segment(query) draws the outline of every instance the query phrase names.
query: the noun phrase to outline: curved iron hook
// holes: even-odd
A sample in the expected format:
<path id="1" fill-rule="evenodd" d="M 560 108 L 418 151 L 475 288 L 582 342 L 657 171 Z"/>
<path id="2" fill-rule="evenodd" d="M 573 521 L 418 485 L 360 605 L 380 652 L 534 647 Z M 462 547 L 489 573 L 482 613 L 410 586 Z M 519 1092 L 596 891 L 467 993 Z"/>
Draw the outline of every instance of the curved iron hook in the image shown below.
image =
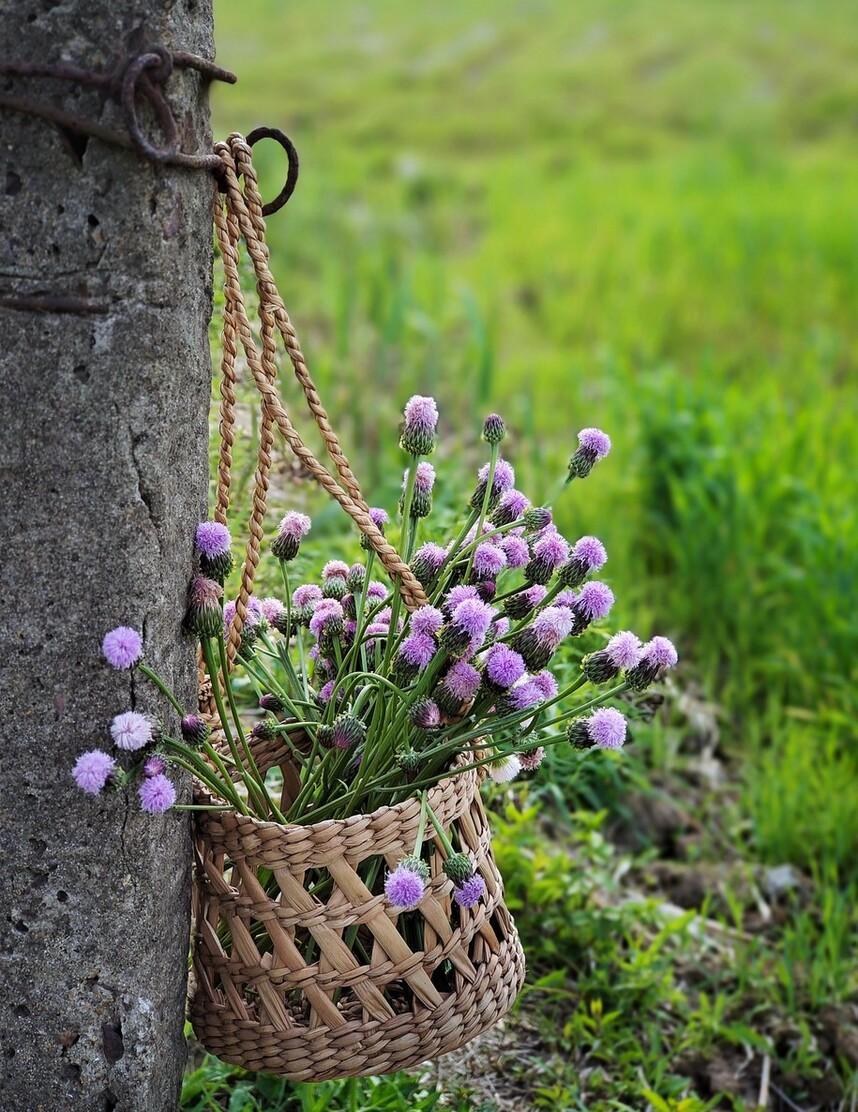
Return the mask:
<path id="1" fill-rule="evenodd" d="M 297 150 L 289 137 L 281 129 L 261 126 L 254 129 L 245 137 L 250 148 L 257 142 L 263 139 L 274 139 L 286 153 L 288 161 L 288 170 L 286 179 L 282 188 L 275 198 L 262 206 L 262 215 L 267 216 L 272 215 L 281 209 L 291 197 L 296 186 L 299 174 L 299 158 Z"/>

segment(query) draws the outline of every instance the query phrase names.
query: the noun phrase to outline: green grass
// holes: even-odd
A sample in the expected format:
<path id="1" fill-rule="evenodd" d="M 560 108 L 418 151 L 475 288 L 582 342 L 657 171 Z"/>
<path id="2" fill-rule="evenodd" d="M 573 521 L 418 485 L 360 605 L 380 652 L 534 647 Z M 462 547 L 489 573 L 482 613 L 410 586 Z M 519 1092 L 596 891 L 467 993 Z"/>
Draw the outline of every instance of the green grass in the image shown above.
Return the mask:
<path id="1" fill-rule="evenodd" d="M 615 438 L 613 455 L 557 507 L 567 533 L 595 532 L 605 540 L 619 626 L 670 634 L 681 646 L 678 694 L 619 765 L 558 761 L 520 804 L 539 803 L 541 819 L 513 836 L 510 815 L 501 821 L 500 848 L 536 977 L 555 976 L 559 990 L 544 1047 L 605 1076 L 589 1090 L 553 1065 L 529 1094 L 538 1107 L 697 1109 L 718 1098 L 723 1076 L 700 1065 L 722 1057 L 739 1077 L 741 1054 L 772 1055 L 775 1083 L 795 1102 L 825 1104 L 836 1076 L 844 1093 L 854 1064 L 825 1032 L 824 1009 L 855 998 L 858 755 L 854 742 L 858 695 L 858 485 L 854 466 L 858 409 L 858 161 L 854 149 L 858 25 L 851 2 L 783 0 L 602 0 L 405 4 L 248 1 L 217 6 L 219 59 L 240 74 L 237 87 L 216 89 L 217 130 L 282 125 L 300 147 L 303 175 L 292 202 L 268 223 L 274 268 L 321 391 L 372 502 L 393 505 L 401 465 L 394 434 L 400 404 L 414 390 L 438 395 L 442 410 L 439 513 L 459 500 L 480 457 L 476 433 L 488 408 L 505 413 L 520 485 L 537 500 L 550 494 L 580 425 L 602 424 Z M 725 869 L 697 909 L 742 934 L 731 957 L 707 948 L 689 924 L 652 949 L 662 925 L 652 906 L 630 912 L 612 871 L 625 859 L 646 891 L 660 892 L 659 866 Z M 315 1108 L 316 1089 L 262 1089 L 206 1066 L 200 1092 L 239 1108 Z M 631 797 L 676 801 L 702 828 L 608 844 L 631 825 Z M 313 491 L 278 481 L 272 515 L 296 501 L 318 513 L 308 568 L 344 542 L 340 519 Z M 400 1078 L 360 1089 L 359 1107 L 435 1107 Z M 779 901 L 761 895 L 759 867 L 795 865 L 806 886 Z M 283 170 L 275 147 L 257 147 L 265 195 L 275 194 Z M 700 780 L 698 753 L 708 742 L 724 776 L 720 785 Z M 350 1108 L 355 1089 L 336 1084 L 319 1090 L 332 1108 Z M 706 739 L 688 697 L 718 708 Z M 607 859 L 593 859 L 594 818 L 602 811 Z M 246 490 L 253 460 L 241 449 L 236 457 Z M 542 913 L 561 920 L 553 937 L 541 931 Z M 284 374 L 284 388 L 297 416 L 297 389 Z M 531 892 L 539 892 L 540 918 L 530 921 Z M 743 1108 L 746 1090 L 720 1099 Z"/>

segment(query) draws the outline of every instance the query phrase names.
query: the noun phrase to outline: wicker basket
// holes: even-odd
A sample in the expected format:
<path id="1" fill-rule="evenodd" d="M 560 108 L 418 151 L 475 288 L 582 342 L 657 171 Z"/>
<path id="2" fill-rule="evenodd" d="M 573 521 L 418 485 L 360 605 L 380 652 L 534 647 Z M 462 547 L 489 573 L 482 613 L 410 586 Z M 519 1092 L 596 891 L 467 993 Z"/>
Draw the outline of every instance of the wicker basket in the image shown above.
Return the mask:
<path id="1" fill-rule="evenodd" d="M 451 885 L 442 872 L 443 851 L 427 832 L 431 881 L 417 911 L 396 915 L 380 891 L 384 871 L 413 849 L 420 809 L 416 798 L 366 814 L 304 826 L 285 826 L 229 812 L 200 812 L 196 822 L 195 981 L 190 1014 L 197 1037 L 210 1052 L 231 1063 L 304 1081 L 392 1072 L 457 1049 L 496 1022 L 511 1008 L 524 978 L 524 957 L 511 916 L 504 905 L 502 881 L 495 864 L 476 771 L 470 770 L 443 781 L 430 792 L 430 803 L 445 830 L 455 832 L 486 884 L 487 898 L 472 911 L 462 910 L 451 900 Z M 284 795 L 295 778 L 287 751 L 280 743 L 265 742 L 254 753 L 263 772 L 277 763 L 284 770 Z"/>

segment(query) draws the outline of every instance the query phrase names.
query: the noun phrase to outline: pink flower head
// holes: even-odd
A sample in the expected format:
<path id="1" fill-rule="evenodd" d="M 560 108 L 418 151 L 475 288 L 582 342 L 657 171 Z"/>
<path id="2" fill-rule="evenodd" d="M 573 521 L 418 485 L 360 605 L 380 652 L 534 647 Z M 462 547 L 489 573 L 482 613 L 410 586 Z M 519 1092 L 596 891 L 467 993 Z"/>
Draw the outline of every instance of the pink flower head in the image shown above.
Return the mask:
<path id="1" fill-rule="evenodd" d="M 554 599 L 554 605 L 560 607 L 573 608 L 577 597 L 576 591 L 570 589 L 565 589 L 558 593 Z"/>
<path id="2" fill-rule="evenodd" d="M 521 770 L 521 765 L 519 757 L 515 754 L 507 754 L 492 762 L 487 765 L 489 776 L 496 783 L 506 783 L 512 781 L 518 775 Z"/>
<path id="3" fill-rule="evenodd" d="M 115 760 L 106 753 L 97 749 L 83 753 L 79 756 L 72 771 L 72 775 L 78 787 L 88 794 L 97 795 L 103 790 L 113 773 L 116 766 Z"/>
<path id="4" fill-rule="evenodd" d="M 388 524 L 390 519 L 387 511 L 379 507 L 371 507 L 369 510 L 369 515 L 376 527 L 382 530 L 386 524 Z"/>
<path id="5" fill-rule="evenodd" d="M 131 668 L 139 661 L 142 655 L 143 647 L 141 635 L 134 629 L 126 626 L 119 626 L 110 631 L 104 636 L 102 644 L 102 652 L 109 665 L 115 669 L 122 670 Z"/>
<path id="6" fill-rule="evenodd" d="M 495 640 L 499 640 L 504 637 L 509 632 L 510 624 L 508 617 L 503 616 L 494 620 L 491 631 L 491 635 Z"/>
<path id="7" fill-rule="evenodd" d="M 315 584 L 304 584 L 296 588 L 292 597 L 293 603 L 296 608 L 303 608 L 318 603 L 322 598 L 322 590 Z"/>
<path id="8" fill-rule="evenodd" d="M 569 550 L 568 542 L 553 528 L 544 532 L 534 546 L 534 558 L 552 571 L 564 563 L 568 556 Z"/>
<path id="9" fill-rule="evenodd" d="M 452 652 L 460 652 L 467 647 L 472 655 L 482 644 L 496 613 L 488 604 L 474 598 L 466 598 L 455 607 L 448 626 L 444 629 L 448 647 Z"/>
<path id="10" fill-rule="evenodd" d="M 385 584 L 379 581 L 371 581 L 368 585 L 366 594 L 368 600 L 376 602 L 384 601 L 388 596 L 388 589 Z"/>
<path id="11" fill-rule="evenodd" d="M 524 661 L 520 654 L 501 642 L 493 646 L 487 653 L 485 669 L 487 677 L 495 687 L 505 690 L 513 686 L 522 676 L 526 670 Z"/>
<path id="12" fill-rule="evenodd" d="M 346 578 L 349 573 L 349 565 L 341 560 L 331 560 L 325 564 L 322 573 L 323 579 L 328 579 L 334 577 Z"/>
<path id="13" fill-rule="evenodd" d="M 328 680 L 318 692 L 319 703 L 326 704 L 331 700 L 334 690 L 334 680 Z"/>
<path id="14" fill-rule="evenodd" d="M 531 682 L 534 684 L 544 700 L 552 700 L 558 695 L 558 685 L 556 679 L 550 671 L 543 670 L 532 676 Z"/>
<path id="15" fill-rule="evenodd" d="M 389 873 L 385 881 L 385 894 L 390 905 L 395 909 L 405 911 L 415 909 L 421 902 L 425 894 L 425 879 L 416 868 L 410 867 L 408 861 L 400 862 L 394 870 Z"/>
<path id="16" fill-rule="evenodd" d="M 510 707 L 516 711 L 523 711 L 535 706 L 544 701 L 539 685 L 535 683 L 532 677 L 528 677 L 509 691 L 505 697 Z"/>
<path id="17" fill-rule="evenodd" d="M 545 749 L 541 746 L 523 753 L 519 754 L 519 761 L 522 770 L 528 772 L 536 771 L 542 765 L 545 755 Z"/>
<path id="18" fill-rule="evenodd" d="M 285 615 L 286 609 L 284 605 L 275 597 L 270 596 L 263 599 L 259 603 L 262 615 L 269 624 L 275 624 L 278 619 Z"/>
<path id="19" fill-rule="evenodd" d="M 452 588 L 445 597 L 444 602 L 444 608 L 448 613 L 452 613 L 460 603 L 468 599 L 476 599 L 480 596 L 477 587 L 473 585 L 459 585 Z"/>
<path id="20" fill-rule="evenodd" d="M 431 495 L 434 485 L 436 476 L 435 471 L 432 465 L 426 461 L 422 461 L 417 466 L 415 474 L 414 489 L 415 493 L 426 496 Z"/>
<path id="21" fill-rule="evenodd" d="M 592 713 L 586 721 L 587 732 L 594 746 L 604 749 L 622 749 L 625 740 L 627 724 L 625 717 L 614 708 L 599 708 Z"/>
<path id="22" fill-rule="evenodd" d="M 231 537 L 228 528 L 222 523 L 211 521 L 206 521 L 198 524 L 195 535 L 195 547 L 200 554 L 210 559 L 225 555 L 230 551 Z"/>
<path id="23" fill-rule="evenodd" d="M 507 566 L 507 556 L 502 548 L 489 542 L 484 542 L 477 546 L 474 555 L 473 569 L 478 578 L 482 580 L 492 580 Z"/>
<path id="24" fill-rule="evenodd" d="M 485 883 L 482 877 L 475 873 L 453 889 L 453 897 L 458 906 L 464 909 L 474 908 L 483 898 L 486 892 Z"/>
<path id="25" fill-rule="evenodd" d="M 285 514 L 278 527 L 278 536 L 290 538 L 294 541 L 299 542 L 309 533 L 312 524 L 310 518 L 305 514 L 295 511 L 290 511 Z"/>
<path id="26" fill-rule="evenodd" d="M 663 636 L 656 636 L 647 643 L 643 650 L 643 657 L 649 664 L 654 665 L 660 669 L 670 669 L 678 663 L 678 654 L 672 642 Z"/>
<path id="27" fill-rule="evenodd" d="M 431 542 L 427 542 L 418 549 L 413 558 L 413 564 L 415 569 L 419 567 L 424 575 L 437 573 L 443 565 L 446 558 L 446 550 L 438 544 Z M 421 573 L 417 573 L 419 578 Z"/>
<path id="28" fill-rule="evenodd" d="M 507 525 L 521 518 L 530 506 L 530 500 L 521 492 L 511 487 L 502 494 L 495 509 L 492 514 L 492 521 L 499 526 Z"/>
<path id="29" fill-rule="evenodd" d="M 433 658 L 437 647 L 434 638 L 427 634 L 413 633 L 402 641 L 398 654 L 405 663 L 411 667 L 420 670 L 425 669 Z"/>
<path id="30" fill-rule="evenodd" d="M 309 629 L 318 640 L 328 626 L 342 624 L 344 619 L 344 612 L 340 603 L 335 599 L 322 598 L 316 605 L 309 623 Z"/>
<path id="31" fill-rule="evenodd" d="M 142 781 L 138 789 L 141 808 L 144 812 L 151 814 L 160 814 L 165 812 L 175 803 L 176 797 L 175 787 L 168 777 L 162 774 L 157 774 Z"/>
<path id="32" fill-rule="evenodd" d="M 523 537 L 515 535 L 505 537 L 498 543 L 506 556 L 508 568 L 513 569 L 524 567 L 530 558 L 529 546 Z"/>
<path id="33" fill-rule="evenodd" d="M 577 596 L 574 607 L 575 611 L 583 617 L 588 622 L 598 620 L 607 616 L 615 601 L 614 595 L 610 588 L 603 582 L 597 580 L 586 583 L 582 586 Z"/>
<path id="34" fill-rule="evenodd" d="M 189 602 L 197 607 L 210 606 L 219 602 L 223 595 L 223 590 L 219 583 L 210 578 L 203 576 L 194 576 L 189 587 Z"/>
<path id="35" fill-rule="evenodd" d="M 163 757 L 158 754 L 154 754 L 145 761 L 143 768 L 143 775 L 146 777 L 151 777 L 165 773 L 167 765 Z"/>
<path id="36" fill-rule="evenodd" d="M 115 716 L 111 723 L 110 730 L 114 743 L 119 749 L 130 751 L 137 751 L 152 741 L 153 735 L 153 728 L 151 720 L 147 717 L 134 711 L 128 711 Z"/>
<path id="37" fill-rule="evenodd" d="M 606 433 L 596 427 L 588 427 L 579 431 L 578 436 L 579 447 L 592 454 L 598 460 L 607 456 L 611 449 L 611 439 Z"/>
<path id="38" fill-rule="evenodd" d="M 638 637 L 630 631 L 623 631 L 614 635 L 608 642 L 604 650 L 611 662 L 618 670 L 630 669 L 636 666 L 642 658 L 643 647 Z"/>
<path id="39" fill-rule="evenodd" d="M 553 651 L 570 632 L 573 624 L 573 616 L 570 610 L 563 607 L 549 606 L 539 613 L 534 620 L 532 626 L 533 632 L 538 641 Z"/>
<path id="40" fill-rule="evenodd" d="M 583 536 L 573 545 L 569 557 L 577 562 L 588 571 L 599 570 L 607 562 L 607 553 L 605 547 L 599 539 L 593 536 Z"/>
<path id="41" fill-rule="evenodd" d="M 436 430 L 439 417 L 437 405 L 433 397 L 414 395 L 407 402 L 404 409 L 404 426 L 406 431 L 413 430 L 434 435 Z"/>
<path id="42" fill-rule="evenodd" d="M 498 458 L 496 465 L 492 485 L 493 496 L 498 497 L 513 488 L 515 483 L 515 474 L 512 465 L 502 458 Z M 485 464 L 478 470 L 478 478 L 479 484 L 483 489 L 488 480 L 488 476 L 490 468 L 490 464 Z"/>
<path id="43" fill-rule="evenodd" d="M 431 605 L 426 605 L 419 608 L 412 613 L 410 619 L 410 627 L 413 634 L 424 635 L 435 635 L 443 624 L 444 619 L 441 611 Z"/>
<path id="44" fill-rule="evenodd" d="M 461 703 L 466 703 L 474 697 L 481 681 L 480 673 L 474 666 L 465 661 L 458 661 L 449 669 L 444 679 L 444 684 L 453 696 Z"/>

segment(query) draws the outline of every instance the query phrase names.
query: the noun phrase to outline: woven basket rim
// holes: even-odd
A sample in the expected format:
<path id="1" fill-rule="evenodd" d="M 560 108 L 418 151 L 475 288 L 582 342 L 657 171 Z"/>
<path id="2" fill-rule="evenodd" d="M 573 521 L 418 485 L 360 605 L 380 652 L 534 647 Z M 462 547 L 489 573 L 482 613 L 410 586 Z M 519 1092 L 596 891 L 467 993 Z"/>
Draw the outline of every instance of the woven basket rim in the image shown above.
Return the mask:
<path id="1" fill-rule="evenodd" d="M 317 831 L 327 831 L 339 827 L 344 829 L 359 822 L 370 824 L 384 815 L 395 813 L 401 814 L 419 804 L 419 797 L 414 795 L 394 804 L 384 804 L 370 812 L 361 812 L 342 818 L 322 819 L 310 824 L 298 823 L 281 823 L 274 820 L 264 820 L 252 815 L 240 815 L 242 824 L 249 824 L 258 829 L 274 828 L 280 831 L 301 830 L 309 835 Z M 454 772 L 455 766 L 468 763 L 464 754 L 459 754 L 448 775 L 428 790 L 428 804 L 436 811 L 448 793 L 453 790 L 455 781 L 460 777 L 467 777 L 471 782 L 471 797 L 479 790 L 479 770 L 472 768 L 462 772 Z M 193 784 L 195 800 L 220 806 L 225 802 L 212 794 L 194 778 Z M 226 812 L 219 811 L 195 813 L 199 822 L 211 817 L 216 818 Z M 232 808 L 230 814 L 239 815 Z"/>

